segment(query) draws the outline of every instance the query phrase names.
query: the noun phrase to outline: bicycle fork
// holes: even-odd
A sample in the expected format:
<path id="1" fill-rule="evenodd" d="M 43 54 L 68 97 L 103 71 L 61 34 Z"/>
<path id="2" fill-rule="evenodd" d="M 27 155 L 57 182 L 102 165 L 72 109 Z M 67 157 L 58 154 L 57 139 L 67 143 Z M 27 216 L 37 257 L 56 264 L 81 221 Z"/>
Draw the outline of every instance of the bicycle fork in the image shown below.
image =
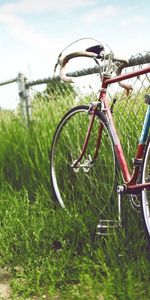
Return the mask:
<path id="1" fill-rule="evenodd" d="M 89 110 L 90 118 L 90 119 L 86 135 L 84 143 L 82 149 L 81 153 L 77 159 L 72 163 L 71 167 L 75 169 L 74 170 L 79 168 L 80 167 L 87 168 L 91 166 L 89 165 L 92 165 L 96 158 L 98 154 L 98 151 L 100 146 L 102 133 L 103 127 L 103 123 L 100 123 L 99 129 L 98 130 L 98 134 L 95 151 L 94 152 L 93 158 L 89 157 L 89 161 L 86 165 L 86 163 L 82 164 L 80 163 L 86 151 L 90 137 L 90 136 L 92 129 L 96 113 L 97 106 L 99 103 L 99 102 L 95 104 L 92 104 Z"/>

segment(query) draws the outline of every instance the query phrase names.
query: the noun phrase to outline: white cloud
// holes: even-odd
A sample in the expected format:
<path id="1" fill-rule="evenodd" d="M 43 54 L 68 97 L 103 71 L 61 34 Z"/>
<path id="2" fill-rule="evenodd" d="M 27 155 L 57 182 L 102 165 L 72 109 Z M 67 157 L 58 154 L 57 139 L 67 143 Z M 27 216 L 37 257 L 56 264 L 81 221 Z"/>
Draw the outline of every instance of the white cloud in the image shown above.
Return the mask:
<path id="1" fill-rule="evenodd" d="M 123 20 L 122 24 L 126 26 L 138 25 L 142 25 L 147 23 L 148 20 L 145 16 L 141 15 L 134 15 L 136 16 L 129 17 Z"/>
<path id="2" fill-rule="evenodd" d="M 19 18 L 16 16 L 12 14 L 1 11 L 0 12 L 0 23 L 2 23 L 9 26 L 9 25 L 12 26 L 17 26 L 15 27 L 20 26 L 22 26 L 24 22 L 22 22 L 24 21 L 20 19 L 22 18 Z"/>
<path id="3" fill-rule="evenodd" d="M 30 13 L 36 13 L 34 14 L 43 13 L 47 13 L 56 10 L 65 11 L 68 9 L 73 9 L 73 8 L 85 5 L 92 4 L 91 0 L 83 1 L 85 0 L 64 0 L 62 3 L 62 0 L 40 0 L 37 5 L 37 0 L 21 0 L 14 2 L 9 2 L 3 5 L 0 5 L 0 24 L 4 25 L 7 28 L 8 32 L 20 42 L 23 42 L 31 46 L 40 48 L 46 48 L 46 47 L 50 48 L 50 45 L 55 45 L 55 49 L 58 43 L 58 39 L 51 39 L 48 34 L 44 35 L 44 33 L 39 31 L 33 26 L 29 25 L 23 15 L 25 13 L 29 14 Z M 59 46 L 61 39 L 59 37 Z"/>
<path id="4" fill-rule="evenodd" d="M 25 22 L 23 18 L 17 16 L 9 13 L 0 12 L 0 23 L 4 25 L 6 25 L 5 26 L 10 34 L 18 40 L 18 42 L 23 42 L 27 44 L 28 46 L 32 47 L 32 46 L 40 48 L 43 44 L 45 48 L 49 42 L 49 37 L 47 37 L 42 34 L 39 33 L 41 32 L 37 32 L 35 28 L 31 26 L 30 26 Z"/>
<path id="5" fill-rule="evenodd" d="M 109 18 L 114 16 L 118 15 L 120 11 L 120 7 L 118 6 L 110 5 L 109 5 L 96 9 L 94 9 L 89 12 L 83 16 L 83 20 L 86 22 L 91 22 L 91 23 L 95 22 L 99 22 L 99 23 L 103 21 L 109 20 Z"/>
<path id="6" fill-rule="evenodd" d="M 10 76 L 10 71 L 12 72 L 11 77 L 15 76 L 20 71 L 28 75 L 32 76 L 32 78 L 45 77 L 52 76 L 55 62 L 61 49 L 59 45 L 64 44 L 63 38 L 54 38 L 36 31 L 35 29 L 24 22 L 20 19 L 14 19 L 14 20 L 10 18 L 7 24 L 8 29 L 11 34 L 16 40 L 18 44 L 24 45 L 24 50 L 16 53 L 11 53 L 9 61 L 1 62 L 1 69 L 0 74 L 2 78 L 4 75 L 4 69 L 5 71 L 5 77 Z M 29 74 L 29 69 L 30 67 L 31 74 Z M 9 69 L 11 65 L 11 71 Z"/>
<path id="7" fill-rule="evenodd" d="M 9 79 L 9 76 L 13 77 L 20 71 L 26 74 L 29 73 L 28 67 L 31 69 L 32 77 L 36 78 L 37 77 L 44 76 L 46 77 L 52 75 L 55 62 L 60 51 L 60 45 L 64 43 L 63 38 L 57 37 L 50 37 L 48 33 L 44 34 L 38 30 L 33 25 L 29 25 L 23 17 L 16 15 L 12 13 L 5 12 L 0 10 L 0 24 L 4 25 L 8 32 L 8 34 L 15 38 L 14 42 L 24 46 L 24 51 L 20 52 L 12 53 L 11 49 L 10 61 L 8 58 L 7 62 L 2 60 L 1 64 L 0 77 L 4 77 Z M 65 38 L 65 43 L 69 42 Z M 9 69 L 11 65 L 11 71 Z"/>
<path id="8" fill-rule="evenodd" d="M 19 14 L 21 13 L 25 14 L 26 13 L 39 14 L 51 12 L 56 11 L 64 12 L 67 10 L 73 9 L 78 7 L 90 5 L 94 2 L 90 0 L 62 0 L 38 0 L 40 1 L 34 0 L 21 0 L 13 3 L 9 2 L 8 3 L 1 6 L 1 8 L 4 12 L 11 13 Z"/>
<path id="9" fill-rule="evenodd" d="M 54 46 L 55 44 L 55 49 L 60 47 L 59 46 L 61 41 L 61 38 L 52 38 L 47 34 L 45 34 L 36 29 L 36 27 L 28 24 L 25 19 L 20 16 L 11 13 L 0 11 L 0 24 L 3 24 L 9 33 L 10 34 L 20 43 L 25 43 L 25 46 L 29 49 L 35 49 L 33 50 L 40 53 L 40 49 L 46 50 L 48 47 L 48 49 L 54 51 Z"/>
<path id="10" fill-rule="evenodd" d="M 0 12 L 0 23 L 4 24 L 12 35 L 17 38 L 21 41 L 30 43 L 30 45 L 35 44 L 37 43 L 40 38 L 41 38 L 39 33 L 37 32 L 30 26 L 21 18 L 11 14 Z"/>

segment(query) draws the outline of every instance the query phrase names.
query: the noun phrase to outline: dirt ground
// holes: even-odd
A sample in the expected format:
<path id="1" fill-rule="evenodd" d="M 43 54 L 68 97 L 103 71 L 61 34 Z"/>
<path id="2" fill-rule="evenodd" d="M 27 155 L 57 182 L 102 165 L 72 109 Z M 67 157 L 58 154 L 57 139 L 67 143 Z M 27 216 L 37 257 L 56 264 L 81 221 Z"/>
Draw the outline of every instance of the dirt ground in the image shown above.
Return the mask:
<path id="1" fill-rule="evenodd" d="M 0 299 L 2 300 L 11 299 L 11 294 L 10 279 L 10 272 L 6 269 L 5 268 L 3 269 L 0 268 Z"/>
<path id="2" fill-rule="evenodd" d="M 11 300 L 15 298 L 12 298 L 12 293 L 10 285 L 11 275 L 9 271 L 5 268 L 0 268 L 0 300 Z M 62 299 L 58 296 L 55 296 L 51 298 L 50 298 L 45 295 L 43 295 L 42 298 L 42 300 L 49 300 L 47 299 L 56 300 L 60 300 Z M 27 300 L 41 300 L 41 298 L 34 296 L 34 297 L 26 299 Z M 19 300 L 20 297 L 17 297 L 16 300 Z"/>

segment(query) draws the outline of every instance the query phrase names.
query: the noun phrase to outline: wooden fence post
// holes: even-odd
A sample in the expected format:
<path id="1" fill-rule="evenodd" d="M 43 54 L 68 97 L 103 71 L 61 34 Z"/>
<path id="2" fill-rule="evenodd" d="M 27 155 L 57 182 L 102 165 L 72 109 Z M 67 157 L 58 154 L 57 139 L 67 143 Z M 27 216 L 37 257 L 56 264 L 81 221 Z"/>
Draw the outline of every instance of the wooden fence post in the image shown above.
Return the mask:
<path id="1" fill-rule="evenodd" d="M 20 73 L 19 72 L 17 79 L 18 86 L 18 90 L 20 102 L 20 108 L 21 114 L 27 125 L 28 125 L 29 121 L 30 121 L 31 113 L 30 103 L 29 92 L 29 87 L 26 87 L 26 84 L 27 80 L 24 74 Z"/>

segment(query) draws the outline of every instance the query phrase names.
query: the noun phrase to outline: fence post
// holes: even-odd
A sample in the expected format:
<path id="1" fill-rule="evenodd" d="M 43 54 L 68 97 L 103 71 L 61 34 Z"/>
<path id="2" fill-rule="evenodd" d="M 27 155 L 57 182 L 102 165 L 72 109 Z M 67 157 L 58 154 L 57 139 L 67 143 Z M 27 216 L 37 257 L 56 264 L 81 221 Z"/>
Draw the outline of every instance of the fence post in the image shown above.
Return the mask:
<path id="1" fill-rule="evenodd" d="M 30 121 L 31 113 L 30 101 L 29 92 L 29 87 L 26 87 L 26 84 L 27 80 L 24 74 L 20 73 L 19 72 L 17 79 L 18 86 L 18 90 L 20 101 L 20 108 L 21 114 L 27 125 L 28 125 L 29 121 Z"/>

